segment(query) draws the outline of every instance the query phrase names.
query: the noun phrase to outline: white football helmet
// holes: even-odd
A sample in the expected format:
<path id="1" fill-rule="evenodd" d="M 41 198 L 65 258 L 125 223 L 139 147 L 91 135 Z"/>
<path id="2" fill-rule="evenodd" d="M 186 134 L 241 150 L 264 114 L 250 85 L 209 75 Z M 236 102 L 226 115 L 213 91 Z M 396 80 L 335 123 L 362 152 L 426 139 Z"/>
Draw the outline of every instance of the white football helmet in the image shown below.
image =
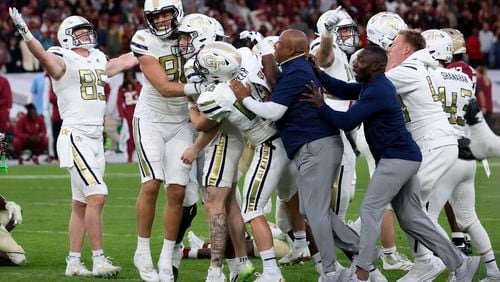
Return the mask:
<path id="1" fill-rule="evenodd" d="M 236 77 L 239 71 L 242 59 L 236 48 L 230 44 L 225 42 L 212 42 L 204 45 L 200 51 L 195 56 L 194 66 L 198 73 L 200 73 L 206 82 L 226 82 Z"/>
<path id="2" fill-rule="evenodd" d="M 180 47 L 181 43 L 181 38 L 178 39 L 177 45 L 172 46 L 172 53 L 176 55 L 181 55 L 187 59 L 191 58 L 203 45 L 207 43 L 216 41 L 217 34 L 216 33 L 217 29 L 216 25 L 212 19 L 205 15 L 197 13 L 186 15 L 183 19 L 182 19 L 178 28 L 178 32 L 182 34 L 189 34 L 191 38 L 185 47 Z"/>
<path id="3" fill-rule="evenodd" d="M 230 37 L 225 34 L 224 29 L 222 25 L 219 21 L 214 18 L 210 17 L 211 20 L 215 26 L 216 30 L 216 41 L 223 41 L 227 38 Z"/>
<path id="4" fill-rule="evenodd" d="M 462 54 L 466 53 L 466 49 L 465 40 L 463 35 L 459 30 L 451 28 L 443 28 L 441 30 L 449 34 L 452 39 L 453 43 L 453 54 Z"/>
<path id="5" fill-rule="evenodd" d="M 262 47 L 265 43 L 261 43 L 264 42 L 269 43 L 265 45 L 270 46 L 274 49 L 274 44 L 278 41 L 279 37 L 280 36 L 268 36 L 264 38 L 259 43 L 253 46 L 252 51 L 252 52 L 260 58 L 262 57 Z"/>
<path id="6" fill-rule="evenodd" d="M 423 32 L 422 35 L 426 41 L 426 46 L 430 51 L 431 54 L 434 59 L 443 61 L 447 62 L 451 62 L 453 55 L 453 42 L 449 34 L 443 31 L 436 29 L 431 29 Z"/>
<path id="7" fill-rule="evenodd" d="M 359 42 L 359 34 L 357 30 L 357 25 L 349 14 L 344 10 L 329 10 L 321 15 L 317 22 L 317 29 L 319 34 L 323 34 L 326 28 L 324 23 L 334 14 L 341 19 L 335 26 L 333 30 L 335 37 L 335 41 L 342 50 L 347 51 L 358 46 Z"/>
<path id="8" fill-rule="evenodd" d="M 146 23 L 151 33 L 162 39 L 168 38 L 172 33 L 176 31 L 179 22 L 184 16 L 182 3 L 181 0 L 146 0 L 144 6 L 144 14 Z M 174 13 L 173 14 L 169 24 L 168 20 L 161 23 L 158 28 L 154 22 L 154 15 L 161 13 L 170 10 Z"/>
<path id="9" fill-rule="evenodd" d="M 69 16 L 61 22 L 58 30 L 57 37 L 60 43 L 61 47 L 65 48 L 70 50 L 74 48 L 83 48 L 88 50 L 94 48 L 97 44 L 97 38 L 94 26 L 90 22 L 84 18 L 80 16 Z M 74 31 L 81 29 L 87 29 L 88 32 L 79 36 L 78 37 L 74 35 Z M 90 37 L 88 41 L 84 42 L 83 43 L 81 39 L 86 36 Z"/>
<path id="10" fill-rule="evenodd" d="M 391 46 L 393 42 L 399 31 L 407 29 L 407 25 L 401 17 L 397 14 L 390 12 L 380 12 L 370 18 L 367 24 L 366 29 L 368 40 L 386 50 Z"/>

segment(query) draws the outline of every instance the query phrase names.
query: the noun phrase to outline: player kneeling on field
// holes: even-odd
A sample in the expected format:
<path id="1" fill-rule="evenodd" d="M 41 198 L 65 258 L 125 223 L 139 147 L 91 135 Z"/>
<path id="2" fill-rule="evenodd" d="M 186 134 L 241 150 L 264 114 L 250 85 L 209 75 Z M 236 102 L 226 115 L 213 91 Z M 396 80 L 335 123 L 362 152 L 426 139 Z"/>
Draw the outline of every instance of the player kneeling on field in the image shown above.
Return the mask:
<path id="1" fill-rule="evenodd" d="M 11 237 L 10 231 L 16 226 L 22 222 L 21 206 L 11 201 L 7 201 L 4 197 L 0 195 L 0 266 L 19 266 L 25 264 L 26 262 L 25 252 L 21 246 L 17 244 L 15 240 Z"/>

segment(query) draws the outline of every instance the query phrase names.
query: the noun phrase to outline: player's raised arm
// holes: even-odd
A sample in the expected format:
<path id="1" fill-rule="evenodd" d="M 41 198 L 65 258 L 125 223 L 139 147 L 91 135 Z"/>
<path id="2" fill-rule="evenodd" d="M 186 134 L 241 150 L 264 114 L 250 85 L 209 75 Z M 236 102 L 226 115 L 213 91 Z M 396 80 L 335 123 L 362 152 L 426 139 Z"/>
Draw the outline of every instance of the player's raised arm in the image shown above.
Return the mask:
<path id="1" fill-rule="evenodd" d="M 47 52 L 36 38 L 34 38 L 27 26 L 21 15 L 16 8 L 10 6 L 9 13 L 11 18 L 14 24 L 23 38 L 32 54 L 39 60 L 43 67 L 46 72 L 53 78 L 57 80 L 63 76 L 65 72 L 65 64 L 63 60 L 53 53 Z"/>
<path id="2" fill-rule="evenodd" d="M 111 77 L 126 70 L 136 66 L 138 62 L 137 58 L 134 56 L 132 52 L 131 52 L 124 54 L 116 58 L 109 60 L 106 71 L 109 78 L 110 77 Z"/>

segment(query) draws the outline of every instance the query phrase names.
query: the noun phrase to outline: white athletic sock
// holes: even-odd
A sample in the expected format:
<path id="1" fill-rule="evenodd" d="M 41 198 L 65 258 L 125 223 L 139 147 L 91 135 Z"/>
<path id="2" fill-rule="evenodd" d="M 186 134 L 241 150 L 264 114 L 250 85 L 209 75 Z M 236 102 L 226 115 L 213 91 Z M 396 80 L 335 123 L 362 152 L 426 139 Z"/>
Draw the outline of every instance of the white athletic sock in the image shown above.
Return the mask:
<path id="1" fill-rule="evenodd" d="M 307 247 L 306 234 L 305 230 L 303 231 L 299 231 L 293 232 L 294 237 L 294 241 L 293 248 L 296 250 L 300 250 L 306 247 Z"/>
<path id="2" fill-rule="evenodd" d="M 452 232 L 452 238 L 462 238 L 463 240 L 464 236 L 464 233 L 462 232 Z"/>
<path id="3" fill-rule="evenodd" d="M 172 266 L 172 260 L 173 252 L 175 244 L 175 241 L 164 239 L 164 241 L 162 249 L 160 256 L 160 261 L 162 262 L 162 266 Z"/>
<path id="4" fill-rule="evenodd" d="M 104 254 L 103 249 L 98 249 L 100 250 L 92 250 L 92 258 L 98 257 L 100 256 L 104 256 Z"/>
<path id="5" fill-rule="evenodd" d="M 488 274 L 498 273 L 499 270 L 497 265 L 494 253 L 492 249 L 490 249 L 487 253 L 481 256 L 485 264 L 487 273 Z"/>
<path id="6" fill-rule="evenodd" d="M 276 262 L 276 258 L 274 248 L 273 248 L 259 252 L 262 260 L 263 266 L 263 272 L 266 273 L 274 274 L 280 272 Z"/>
<path id="7" fill-rule="evenodd" d="M 397 247 L 395 246 L 388 248 L 383 248 L 383 253 L 384 255 L 388 255 L 396 253 L 397 249 Z"/>
<path id="8" fill-rule="evenodd" d="M 237 273 L 238 269 L 238 263 L 239 259 L 235 258 L 231 258 L 233 259 L 226 259 L 226 262 L 231 273 Z"/>
<path id="9" fill-rule="evenodd" d="M 149 253 L 150 255 L 150 238 L 146 238 L 138 236 L 137 239 L 137 247 L 136 251 L 140 253 Z"/>
<path id="10" fill-rule="evenodd" d="M 80 261 L 81 257 L 81 253 L 79 252 L 69 252 L 68 256 L 69 258 L 69 260 L 76 260 Z"/>

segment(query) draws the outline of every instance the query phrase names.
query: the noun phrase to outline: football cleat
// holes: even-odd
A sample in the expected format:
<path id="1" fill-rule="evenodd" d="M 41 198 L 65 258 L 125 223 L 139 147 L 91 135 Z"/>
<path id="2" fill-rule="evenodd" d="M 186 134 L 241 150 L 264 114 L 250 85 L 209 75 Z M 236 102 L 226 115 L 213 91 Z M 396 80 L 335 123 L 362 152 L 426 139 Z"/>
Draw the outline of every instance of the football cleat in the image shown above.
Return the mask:
<path id="1" fill-rule="evenodd" d="M 240 266 L 237 272 L 230 272 L 230 281 L 233 282 L 240 282 L 249 281 L 249 277 L 255 272 L 255 269 L 253 265 L 250 261 L 246 261 L 244 265 Z"/>
<path id="2" fill-rule="evenodd" d="M 287 255 L 282 258 L 278 261 L 280 265 L 291 265 L 299 263 L 306 260 L 310 259 L 310 253 L 307 245 L 303 247 L 305 248 L 299 249 L 291 248 L 291 249 Z"/>
<path id="3" fill-rule="evenodd" d="M 67 257 L 66 258 L 67 267 L 66 265 L 65 275 L 68 276 L 80 276 L 85 277 L 92 276 L 92 272 L 87 269 L 84 264 L 79 259 Z"/>
<path id="4" fill-rule="evenodd" d="M 401 270 L 406 271 L 410 270 L 413 266 L 414 265 L 405 255 L 400 253 L 396 251 L 395 253 L 389 254 L 382 254 L 381 258 L 383 262 L 383 269 L 386 270 Z"/>
<path id="5" fill-rule="evenodd" d="M 380 272 L 381 271 L 375 268 L 374 270 L 370 271 L 369 276 L 369 281 L 372 282 L 386 282 L 388 281 L 386 277 Z"/>
<path id="6" fill-rule="evenodd" d="M 122 268 L 118 266 L 114 266 L 111 262 L 109 257 L 106 257 L 103 255 L 97 257 L 93 257 L 93 267 L 92 274 L 96 277 L 101 277 L 106 278 L 113 277 L 117 275 L 118 275 Z"/>
<path id="7" fill-rule="evenodd" d="M 401 278 L 396 281 L 398 282 L 410 282 L 431 281 L 440 275 L 444 271 L 446 267 L 440 259 L 436 257 L 433 257 L 429 259 L 424 261 L 415 261 L 414 265 L 406 275 Z"/>
<path id="8" fill-rule="evenodd" d="M 188 232 L 188 236 L 189 246 L 193 249 L 201 249 L 203 246 L 205 242 L 191 231 Z"/>
<path id="9" fill-rule="evenodd" d="M 208 274 L 206 278 L 205 282 L 225 282 L 226 280 L 226 278 L 222 270 L 222 268 L 214 268 L 210 267 L 208 271 Z"/>
<path id="10" fill-rule="evenodd" d="M 257 278 L 257 279 L 253 281 L 258 282 L 285 282 L 285 280 L 281 273 L 282 272 L 278 272 L 274 274 L 262 273 L 264 274 L 257 273 L 255 274 Z"/>
<path id="11" fill-rule="evenodd" d="M 133 261 L 135 266 L 139 271 L 140 276 L 142 280 L 147 281 L 155 282 L 159 281 L 159 276 L 153 265 L 151 255 L 148 253 L 139 253 L 135 252 Z"/>

